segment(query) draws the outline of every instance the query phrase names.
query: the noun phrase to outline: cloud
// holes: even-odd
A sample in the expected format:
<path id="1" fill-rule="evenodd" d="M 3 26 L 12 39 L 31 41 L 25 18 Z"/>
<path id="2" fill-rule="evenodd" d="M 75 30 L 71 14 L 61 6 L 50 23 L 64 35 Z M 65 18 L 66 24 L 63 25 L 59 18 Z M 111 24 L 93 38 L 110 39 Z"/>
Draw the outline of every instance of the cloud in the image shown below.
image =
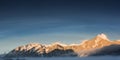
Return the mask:
<path id="1" fill-rule="evenodd" d="M 89 56 L 97 56 L 110 55 L 114 56 L 119 55 L 120 55 L 120 45 L 114 44 L 109 46 L 108 46 L 95 50 L 95 52 L 90 54 Z"/>

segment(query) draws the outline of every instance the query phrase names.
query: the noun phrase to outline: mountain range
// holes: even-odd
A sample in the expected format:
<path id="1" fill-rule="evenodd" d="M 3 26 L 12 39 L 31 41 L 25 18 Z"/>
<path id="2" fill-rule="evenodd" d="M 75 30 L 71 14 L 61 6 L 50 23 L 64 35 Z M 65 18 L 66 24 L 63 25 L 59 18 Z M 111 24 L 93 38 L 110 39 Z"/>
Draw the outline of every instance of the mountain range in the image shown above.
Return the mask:
<path id="1" fill-rule="evenodd" d="M 108 39 L 106 35 L 102 33 L 103 34 L 99 34 L 95 37 L 89 40 L 86 40 L 79 44 L 72 44 L 68 45 L 57 42 L 49 45 L 45 45 L 37 43 L 31 43 L 26 45 L 20 46 L 14 49 L 7 54 L 6 55 L 5 57 L 64 57 L 69 56 L 73 57 L 78 56 L 82 57 L 89 56 L 94 56 L 109 55 L 120 55 L 120 42 L 119 40 L 111 41 Z"/>

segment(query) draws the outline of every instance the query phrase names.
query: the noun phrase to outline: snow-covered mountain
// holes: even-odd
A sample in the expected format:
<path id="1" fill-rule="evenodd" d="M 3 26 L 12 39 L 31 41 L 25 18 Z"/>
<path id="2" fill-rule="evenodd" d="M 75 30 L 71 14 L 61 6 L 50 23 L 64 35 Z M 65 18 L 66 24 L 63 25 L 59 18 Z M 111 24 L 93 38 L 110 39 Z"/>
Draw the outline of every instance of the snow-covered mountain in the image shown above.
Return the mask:
<path id="1" fill-rule="evenodd" d="M 48 45 L 44 45 L 37 43 L 33 43 L 22 46 L 20 46 L 14 49 L 5 56 L 12 57 L 22 56 L 20 57 L 24 56 L 25 58 L 26 56 L 30 56 L 34 57 L 32 56 L 44 57 L 48 57 L 59 56 L 57 57 L 62 56 L 92 56 L 99 55 L 100 53 L 101 50 L 108 50 L 104 48 L 106 48 L 107 47 L 108 49 L 108 47 L 108 46 L 117 45 L 118 48 L 117 49 L 117 51 L 119 51 L 118 49 L 120 49 L 120 47 L 118 47 L 120 43 L 120 42 L 119 40 L 115 41 L 110 41 L 105 34 L 100 34 L 95 37 L 89 40 L 86 40 L 79 44 L 71 44 L 69 45 L 58 43 L 59 42 Z M 112 48 L 111 47 L 110 46 L 109 49 L 110 49 L 110 47 L 112 50 L 111 52 L 114 53 L 113 49 L 112 49 L 114 47 L 115 47 L 117 46 L 114 46 Z M 108 53 L 105 55 L 109 55 Z M 99 50 L 99 54 L 98 53 Z M 119 53 L 118 55 L 120 55 Z M 103 51 L 102 52 L 103 54 Z"/>

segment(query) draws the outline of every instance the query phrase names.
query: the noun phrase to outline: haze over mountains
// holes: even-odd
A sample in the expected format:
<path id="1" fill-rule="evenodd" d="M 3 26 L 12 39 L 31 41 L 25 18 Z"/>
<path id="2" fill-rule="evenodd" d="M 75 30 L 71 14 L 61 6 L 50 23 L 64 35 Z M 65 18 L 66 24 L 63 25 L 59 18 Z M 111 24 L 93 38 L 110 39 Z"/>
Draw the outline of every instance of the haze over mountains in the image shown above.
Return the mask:
<path id="1" fill-rule="evenodd" d="M 6 56 L 7 57 L 19 57 L 17 56 L 22 57 L 62 57 L 71 56 L 75 57 L 73 56 L 80 56 L 80 57 L 84 56 L 82 57 L 87 56 L 92 56 L 107 55 L 120 55 L 120 41 L 118 40 L 114 41 L 110 41 L 105 34 L 100 34 L 95 37 L 89 40 L 86 40 L 79 44 L 72 44 L 68 45 L 60 43 L 59 42 L 48 45 L 44 45 L 37 43 L 33 43 L 21 46 L 18 47 L 9 52 Z"/>

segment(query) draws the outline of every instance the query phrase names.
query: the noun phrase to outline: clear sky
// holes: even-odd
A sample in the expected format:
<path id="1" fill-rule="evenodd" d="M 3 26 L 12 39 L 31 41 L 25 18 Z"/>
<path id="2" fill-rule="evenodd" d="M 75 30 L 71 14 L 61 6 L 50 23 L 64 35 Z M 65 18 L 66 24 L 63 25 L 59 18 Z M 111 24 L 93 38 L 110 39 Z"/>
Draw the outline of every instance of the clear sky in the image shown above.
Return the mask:
<path id="1" fill-rule="evenodd" d="M 107 35 L 112 40 L 120 39 L 120 1 L 118 0 L 0 0 L 0 53 L 7 52 L 16 47 L 22 45 L 35 42 L 43 44 L 50 44 L 54 42 L 61 42 L 67 44 L 75 43 L 79 43 L 84 40 L 93 38 L 95 36 L 98 34 L 103 33 Z"/>

